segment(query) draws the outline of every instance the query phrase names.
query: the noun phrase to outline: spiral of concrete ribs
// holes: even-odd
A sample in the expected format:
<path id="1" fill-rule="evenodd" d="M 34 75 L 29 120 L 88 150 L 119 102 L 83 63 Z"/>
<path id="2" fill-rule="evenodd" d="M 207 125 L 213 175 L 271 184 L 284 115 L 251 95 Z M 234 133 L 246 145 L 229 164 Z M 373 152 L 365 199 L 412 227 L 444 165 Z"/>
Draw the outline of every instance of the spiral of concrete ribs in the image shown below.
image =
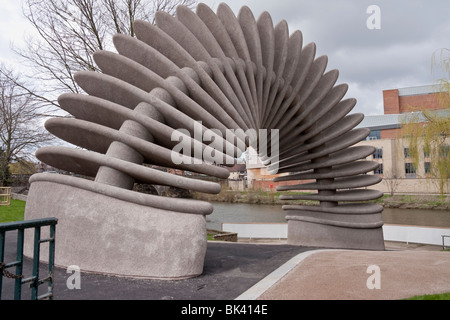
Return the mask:
<path id="1" fill-rule="evenodd" d="M 286 200 L 299 200 L 299 205 L 284 206 L 289 224 L 289 242 L 295 244 L 318 246 L 383 249 L 381 206 L 363 202 L 381 197 L 382 193 L 366 188 L 382 181 L 378 176 L 365 174 L 377 168 L 378 164 L 364 159 L 376 151 L 371 146 L 354 146 L 369 135 L 369 129 L 355 129 L 365 115 L 351 112 L 356 103 L 356 99 L 343 99 L 349 86 L 337 83 L 338 70 L 326 71 L 328 57 L 316 57 L 315 43 L 304 45 L 301 31 L 290 33 L 285 20 L 275 25 L 266 11 L 256 20 L 249 7 L 242 7 L 237 16 L 222 2 L 215 13 L 204 4 L 199 4 L 196 13 L 183 6 L 177 7 L 176 18 L 160 11 L 156 15 L 156 26 L 142 20 L 134 23 L 136 38 L 117 34 L 113 39 L 117 53 L 102 51 L 94 53 L 94 58 L 103 73 L 83 71 L 75 75 L 76 82 L 87 94 L 64 94 L 59 99 L 60 106 L 74 117 L 50 119 L 45 128 L 58 137 L 82 148 L 48 147 L 39 150 L 36 155 L 41 161 L 64 170 L 93 177 L 95 181 L 80 182 L 77 177 L 71 180 L 97 191 L 113 195 L 117 188 L 127 190 L 123 199 L 134 202 L 140 201 L 151 207 L 191 214 L 205 215 L 212 212 L 212 205 L 200 201 L 149 196 L 138 195 L 130 190 L 136 181 L 157 185 L 165 185 L 208 193 L 220 193 L 220 184 L 178 176 L 157 170 L 143 164 L 186 170 L 224 179 L 228 177 L 228 169 L 211 164 L 219 158 L 229 164 L 244 151 L 250 140 L 241 133 L 251 129 L 277 129 L 279 134 L 278 154 L 274 155 L 270 147 L 258 154 L 271 171 L 284 173 L 274 181 L 299 181 L 277 189 L 291 192 L 280 197 Z M 178 141 L 171 141 L 173 131 L 183 129 L 183 138 L 191 142 L 192 156 L 183 154 L 183 164 L 175 165 L 171 156 Z M 215 153 L 202 152 L 202 163 L 194 162 L 196 147 L 205 152 L 210 144 L 203 141 L 203 134 L 209 129 L 214 129 Z M 314 206 L 301 205 L 301 199 L 318 201 Z M 301 193 L 292 195 L 292 191 L 316 190 L 316 193 Z M 50 179 L 41 175 L 32 179 Z M 199 125 L 202 135 L 196 134 Z"/>

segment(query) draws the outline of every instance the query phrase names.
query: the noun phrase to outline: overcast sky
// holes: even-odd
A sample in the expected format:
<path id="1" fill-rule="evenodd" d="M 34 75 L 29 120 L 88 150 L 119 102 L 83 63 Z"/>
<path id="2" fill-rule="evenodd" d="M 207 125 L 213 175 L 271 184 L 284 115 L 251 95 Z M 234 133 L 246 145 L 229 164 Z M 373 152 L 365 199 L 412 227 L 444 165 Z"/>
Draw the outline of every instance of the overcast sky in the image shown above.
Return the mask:
<path id="1" fill-rule="evenodd" d="M 339 69 L 340 73 L 339 82 L 350 84 L 347 96 L 357 98 L 358 102 L 355 111 L 370 115 L 383 113 L 382 90 L 432 84 L 436 78 L 431 73 L 432 54 L 442 48 L 450 48 L 450 1 L 446 0 L 332 0 L 307 1 L 303 0 L 250 0 L 246 1 L 230 0 L 225 2 L 232 8 L 236 15 L 241 7 L 247 5 L 253 12 L 257 19 L 264 10 L 270 13 L 275 24 L 284 18 L 287 22 L 291 33 L 296 30 L 302 31 L 305 44 L 312 42 L 317 43 L 317 55 L 327 55 L 329 59 L 328 70 Z M 0 0 L 0 61 L 14 64 L 15 56 L 9 49 L 11 40 L 19 44 L 29 26 L 22 17 L 20 0 Z M 380 29 L 369 30 L 366 22 L 373 13 L 367 13 L 367 8 L 371 5 L 377 5 L 380 9 Z M 217 6 L 221 1 L 202 1 L 210 6 L 216 11 Z"/>

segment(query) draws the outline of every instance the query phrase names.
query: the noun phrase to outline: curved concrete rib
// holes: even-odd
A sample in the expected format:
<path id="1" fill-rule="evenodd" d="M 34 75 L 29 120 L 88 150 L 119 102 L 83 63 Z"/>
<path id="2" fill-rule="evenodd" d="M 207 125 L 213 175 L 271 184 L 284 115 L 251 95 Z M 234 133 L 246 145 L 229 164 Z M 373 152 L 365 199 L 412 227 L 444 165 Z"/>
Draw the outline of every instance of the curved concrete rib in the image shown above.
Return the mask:
<path id="1" fill-rule="evenodd" d="M 63 182 L 65 191 L 71 185 L 86 196 L 99 192 L 107 199 L 118 195 L 117 190 L 123 189 L 127 200 L 145 208 L 163 214 L 164 210 L 182 212 L 181 200 L 169 200 L 162 196 L 131 196 L 134 183 L 142 182 L 216 194 L 221 189 L 217 183 L 191 179 L 143 166 L 149 164 L 175 170 L 186 170 L 222 179 L 229 177 L 228 169 L 214 164 L 230 165 L 254 142 L 261 159 L 271 172 L 286 174 L 273 179 L 293 184 L 278 187 L 278 191 L 311 190 L 318 192 L 311 194 L 285 195 L 280 199 L 300 201 L 298 205 L 285 206 L 289 227 L 289 244 L 365 249 L 384 249 L 380 206 L 362 202 L 380 197 L 381 193 L 366 188 L 380 182 L 380 177 L 365 174 L 377 168 L 378 163 L 364 160 L 374 152 L 373 146 L 354 146 L 369 135 L 368 129 L 354 129 L 363 119 L 363 114 L 349 114 L 356 104 L 356 99 L 343 99 L 348 89 L 347 84 L 338 84 L 339 70 L 327 71 L 328 56 L 316 57 L 316 44 L 303 44 L 303 34 L 299 31 L 290 32 L 286 20 L 274 24 L 269 13 L 263 12 L 257 20 L 250 9 L 244 6 L 236 16 L 227 4 L 221 3 L 215 13 L 204 4 L 199 4 L 195 13 L 183 6 L 178 7 L 176 18 L 161 12 L 156 13 L 156 26 L 144 21 L 134 21 L 136 38 L 118 34 L 112 39 L 118 53 L 101 51 L 94 54 L 94 58 L 103 73 L 79 71 L 74 79 L 87 94 L 64 94 L 59 97 L 60 107 L 73 115 L 75 119 L 52 119 L 45 124 L 49 131 L 66 141 L 88 150 L 72 150 L 62 147 L 43 148 L 36 154 L 39 159 L 62 169 L 96 178 L 84 184 L 77 178 L 54 179 L 44 182 L 47 177 L 38 176 L 34 181 L 40 181 L 37 190 Z M 209 214 L 210 208 L 186 205 L 186 213 L 192 214 L 199 207 L 199 214 Z M 277 130 L 278 136 L 258 136 L 258 129 Z M 316 206 L 303 206 L 302 200 L 318 201 Z M 196 228 L 204 228 L 204 220 L 195 219 Z M 168 241 L 160 250 L 167 252 L 171 246 Z M 205 245 L 199 245 L 199 255 L 204 254 Z M 178 148 L 181 141 L 189 147 Z M 174 163 L 174 155 L 183 161 Z M 180 139 L 172 139 L 175 132 Z M 179 274 L 168 277 L 183 277 Z"/>
<path id="2" fill-rule="evenodd" d="M 290 185 L 277 187 L 277 191 L 303 190 L 332 190 L 354 188 L 359 188 L 366 187 L 380 183 L 382 179 L 378 176 L 374 175 L 363 175 L 359 176 L 354 176 L 349 178 L 345 178 L 335 179 L 334 181 L 327 184 L 321 184 L 316 182 L 312 183 L 307 183 L 296 185 Z"/>
<path id="3" fill-rule="evenodd" d="M 219 184 L 201 180 L 191 179 L 186 177 L 173 175 L 169 173 L 139 165 L 133 163 L 94 152 L 90 152 L 83 150 L 69 148 L 53 147 L 46 147 L 38 150 L 36 156 L 51 165 L 73 173 L 94 177 L 101 166 L 105 166 L 126 173 L 132 177 L 137 181 L 150 184 L 163 185 L 175 187 L 199 192 L 215 194 L 219 193 L 221 189 Z"/>
<path id="4" fill-rule="evenodd" d="M 199 215 L 210 215 L 213 211 L 213 206 L 207 202 L 188 199 L 182 199 L 174 198 L 169 201 L 161 201 L 159 196 L 134 192 L 130 190 L 125 190 L 122 188 L 110 186 L 81 178 L 70 176 L 46 173 L 33 175 L 30 179 L 30 183 L 41 182 L 49 182 L 72 187 L 82 190 L 86 190 L 95 193 L 107 196 L 111 198 L 129 203 L 137 204 L 149 208 L 153 208 L 186 214 Z"/>
<path id="5" fill-rule="evenodd" d="M 113 141 L 117 141 L 127 145 L 133 148 L 143 156 L 146 163 L 168 168 L 176 167 L 180 169 L 208 175 L 222 179 L 226 179 L 229 175 L 229 170 L 203 162 L 200 164 L 192 164 L 193 158 L 181 155 L 182 164 L 175 166 L 172 160 L 172 151 L 156 144 L 116 130 L 90 122 L 72 118 L 55 118 L 47 121 L 45 125 L 47 130 L 56 136 L 70 143 L 86 149 L 101 153 L 106 153 L 108 148 Z M 80 135 L 72 135 L 73 130 L 77 130 Z"/>
<path id="6" fill-rule="evenodd" d="M 283 209 L 288 211 L 292 210 L 301 211 L 308 211 L 321 212 L 341 214 L 355 214 L 353 215 L 378 214 L 384 210 L 383 206 L 376 204 L 369 204 L 371 205 L 363 204 L 363 205 L 356 203 L 357 204 L 351 203 L 349 204 L 344 204 L 334 207 L 326 207 L 326 208 L 318 206 L 293 205 L 284 205 Z"/>

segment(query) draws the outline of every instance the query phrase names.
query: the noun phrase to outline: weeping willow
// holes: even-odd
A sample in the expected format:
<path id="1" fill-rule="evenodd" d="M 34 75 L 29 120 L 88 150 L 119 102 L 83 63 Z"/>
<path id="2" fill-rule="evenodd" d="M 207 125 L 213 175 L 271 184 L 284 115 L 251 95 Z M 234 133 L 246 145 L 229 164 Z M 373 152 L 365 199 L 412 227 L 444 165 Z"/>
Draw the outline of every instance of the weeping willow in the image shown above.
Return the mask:
<path id="1" fill-rule="evenodd" d="M 444 76 L 436 80 L 436 85 L 440 109 L 436 110 L 416 109 L 412 112 L 404 115 L 402 121 L 402 129 L 401 133 L 406 145 L 409 149 L 409 155 L 416 170 L 419 166 L 419 160 L 423 157 L 429 160 L 430 165 L 428 173 L 430 177 L 436 179 L 440 191 L 441 197 L 444 197 L 445 190 L 448 186 L 450 177 L 450 94 L 450 50 L 442 49 L 437 60 L 437 54 L 433 55 L 433 66 L 432 71 L 438 65 Z"/>

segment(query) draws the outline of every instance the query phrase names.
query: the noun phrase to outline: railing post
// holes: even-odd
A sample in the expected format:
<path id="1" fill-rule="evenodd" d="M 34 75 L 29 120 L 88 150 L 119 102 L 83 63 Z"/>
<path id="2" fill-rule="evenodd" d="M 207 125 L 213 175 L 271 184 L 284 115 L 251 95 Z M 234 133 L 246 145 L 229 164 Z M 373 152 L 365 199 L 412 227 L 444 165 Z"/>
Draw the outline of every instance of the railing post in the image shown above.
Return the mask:
<path id="1" fill-rule="evenodd" d="M 441 235 L 442 239 L 442 245 L 444 251 L 445 249 L 445 238 L 450 238 L 450 235 Z"/>
<path id="2" fill-rule="evenodd" d="M 32 288 L 31 297 L 32 300 L 36 300 L 38 295 L 38 289 L 39 283 L 38 285 L 39 275 L 39 271 L 40 249 L 40 238 L 41 228 L 39 227 L 35 227 L 34 241 L 34 245 L 33 266 L 33 275 L 32 273 L 33 280 L 31 284 Z"/>
<path id="3" fill-rule="evenodd" d="M 22 276 L 21 278 L 23 271 L 23 259 L 24 237 L 24 229 L 18 229 L 17 240 L 17 256 L 16 254 L 17 259 L 15 259 L 19 262 L 16 267 L 16 272 L 14 273 L 18 276 L 15 280 L 15 294 L 14 298 L 15 300 L 19 300 L 21 299 L 22 287 Z"/>
<path id="4" fill-rule="evenodd" d="M 4 260 L 4 256 L 5 238 L 5 233 L 4 231 L 0 231 L 0 262 L 3 262 Z M 3 275 L 3 274 L 4 273 L 0 272 L 0 299 L 1 301 L 2 293 Z"/>
<path id="5" fill-rule="evenodd" d="M 53 292 L 54 286 L 54 270 L 55 250 L 55 240 L 56 224 L 55 226 L 54 224 L 50 226 L 50 239 L 51 239 L 49 243 L 49 274 L 50 278 L 48 284 L 48 292 Z M 53 301 L 53 294 L 48 298 Z"/>

